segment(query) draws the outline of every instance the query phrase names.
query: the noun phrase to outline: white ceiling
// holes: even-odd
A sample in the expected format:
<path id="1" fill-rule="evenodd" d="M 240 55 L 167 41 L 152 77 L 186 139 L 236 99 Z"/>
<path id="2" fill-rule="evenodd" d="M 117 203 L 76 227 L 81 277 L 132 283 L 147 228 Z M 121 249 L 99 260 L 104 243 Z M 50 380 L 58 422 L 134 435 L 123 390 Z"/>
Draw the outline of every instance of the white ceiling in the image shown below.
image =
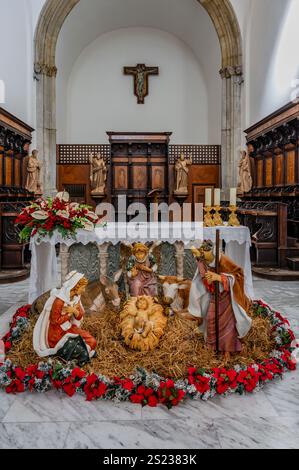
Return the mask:
<path id="1" fill-rule="evenodd" d="M 197 0 L 81 0 L 74 8 L 65 22 L 62 29 L 58 40 L 56 61 L 60 73 L 69 74 L 75 61 L 82 51 L 101 34 L 121 28 L 141 26 L 159 29 L 170 33 L 178 37 L 189 45 L 197 57 L 201 65 L 207 81 L 211 78 L 211 74 L 217 74 L 221 66 L 221 54 L 217 35 L 211 20 L 209 16 Z"/>

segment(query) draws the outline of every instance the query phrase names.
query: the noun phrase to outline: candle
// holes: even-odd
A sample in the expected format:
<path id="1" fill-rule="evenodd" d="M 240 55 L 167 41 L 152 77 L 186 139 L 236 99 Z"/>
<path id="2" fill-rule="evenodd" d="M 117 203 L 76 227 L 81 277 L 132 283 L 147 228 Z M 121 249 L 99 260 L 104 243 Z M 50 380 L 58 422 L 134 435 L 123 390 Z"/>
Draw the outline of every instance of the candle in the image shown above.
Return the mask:
<path id="1" fill-rule="evenodd" d="M 214 206 L 220 206 L 221 202 L 221 193 L 220 189 L 216 188 L 218 189 L 215 189 L 214 194 Z"/>
<path id="2" fill-rule="evenodd" d="M 230 206 L 236 206 L 237 204 L 237 188 L 231 188 L 230 191 Z"/>
<path id="3" fill-rule="evenodd" d="M 210 188 L 206 188 L 205 193 L 205 206 L 207 207 L 211 207 L 212 205 L 212 189 Z"/>

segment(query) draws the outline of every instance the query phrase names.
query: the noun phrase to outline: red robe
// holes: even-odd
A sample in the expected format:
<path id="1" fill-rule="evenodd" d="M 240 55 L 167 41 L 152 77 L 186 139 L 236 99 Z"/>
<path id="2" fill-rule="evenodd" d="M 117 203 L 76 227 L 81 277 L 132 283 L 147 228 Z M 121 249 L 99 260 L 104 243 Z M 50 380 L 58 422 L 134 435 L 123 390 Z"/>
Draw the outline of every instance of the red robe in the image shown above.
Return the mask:
<path id="1" fill-rule="evenodd" d="M 95 339 L 91 334 L 86 331 L 81 329 L 77 326 L 73 324 L 66 330 L 61 327 L 66 323 L 71 321 L 68 315 L 63 315 L 64 302 L 57 297 L 52 306 L 51 310 L 49 326 L 48 333 L 48 342 L 50 348 L 54 348 L 61 339 L 67 334 L 71 334 L 80 335 L 88 346 L 90 347 L 91 351 L 95 350 L 97 343 Z M 75 319 L 79 322 L 83 319 L 84 311 L 80 303 L 78 306 L 80 312 L 80 316 Z"/>

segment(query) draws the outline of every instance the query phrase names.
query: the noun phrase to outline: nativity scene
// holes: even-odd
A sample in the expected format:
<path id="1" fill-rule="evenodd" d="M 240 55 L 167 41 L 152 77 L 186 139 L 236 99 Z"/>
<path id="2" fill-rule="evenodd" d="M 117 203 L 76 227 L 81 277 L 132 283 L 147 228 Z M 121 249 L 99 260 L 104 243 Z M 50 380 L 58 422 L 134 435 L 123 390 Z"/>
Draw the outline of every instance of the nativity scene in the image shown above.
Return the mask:
<path id="1" fill-rule="evenodd" d="M 299 402 L 294 391 L 299 383 L 295 372 L 299 356 L 298 306 L 299 254 L 299 119 L 296 54 L 292 54 L 299 10 L 297 0 L 271 0 L 271 11 L 266 0 L 120 0 L 84 2 L 80 0 L 0 0 L 3 38 L 9 37 L 0 60 L 0 420 L 3 424 L 3 446 L 12 441 L 10 426 L 20 423 L 14 446 L 39 445 L 97 447 L 159 447 L 170 445 L 183 448 L 273 446 L 279 438 L 295 447 L 299 426 L 288 419 L 281 424 L 280 416 L 292 417 Z M 13 23 L 18 34 L 10 35 Z"/>

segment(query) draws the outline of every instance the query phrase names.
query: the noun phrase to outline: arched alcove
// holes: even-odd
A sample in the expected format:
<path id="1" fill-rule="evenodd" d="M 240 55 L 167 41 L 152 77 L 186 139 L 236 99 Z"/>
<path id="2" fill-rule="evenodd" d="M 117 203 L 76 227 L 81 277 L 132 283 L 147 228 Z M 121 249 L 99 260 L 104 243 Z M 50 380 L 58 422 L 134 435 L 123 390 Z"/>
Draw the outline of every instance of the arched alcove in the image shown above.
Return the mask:
<path id="1" fill-rule="evenodd" d="M 235 13 L 229 0 L 198 0 L 199 6 L 203 7 L 211 18 L 218 36 L 221 50 L 222 61 L 220 73 L 223 80 L 222 107 L 222 160 L 223 164 L 222 181 L 224 189 L 236 185 L 237 180 L 237 165 L 238 153 L 241 143 L 241 95 L 242 73 L 242 40 L 239 25 Z M 38 78 L 37 85 L 37 143 L 44 160 L 44 186 L 46 194 L 55 191 L 56 181 L 55 161 L 56 147 L 56 76 L 57 72 L 56 63 L 56 49 L 58 37 L 62 27 L 67 17 L 80 0 L 47 0 L 41 12 L 35 35 L 35 73 Z"/>

